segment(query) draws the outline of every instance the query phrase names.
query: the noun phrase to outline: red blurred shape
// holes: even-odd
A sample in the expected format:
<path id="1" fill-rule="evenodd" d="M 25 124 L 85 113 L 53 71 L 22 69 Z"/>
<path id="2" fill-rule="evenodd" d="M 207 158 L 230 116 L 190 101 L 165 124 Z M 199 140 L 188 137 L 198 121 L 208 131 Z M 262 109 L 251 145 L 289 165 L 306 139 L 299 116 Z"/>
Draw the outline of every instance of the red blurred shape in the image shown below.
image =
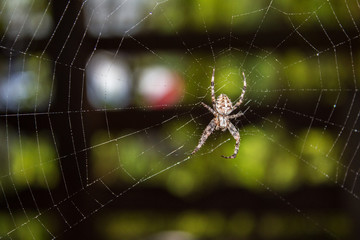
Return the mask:
<path id="1" fill-rule="evenodd" d="M 161 66 L 157 66 L 144 69 L 140 76 L 139 83 L 139 92 L 146 104 L 155 109 L 171 107 L 177 103 L 182 99 L 184 92 L 184 81 L 179 74 L 174 71 Z"/>

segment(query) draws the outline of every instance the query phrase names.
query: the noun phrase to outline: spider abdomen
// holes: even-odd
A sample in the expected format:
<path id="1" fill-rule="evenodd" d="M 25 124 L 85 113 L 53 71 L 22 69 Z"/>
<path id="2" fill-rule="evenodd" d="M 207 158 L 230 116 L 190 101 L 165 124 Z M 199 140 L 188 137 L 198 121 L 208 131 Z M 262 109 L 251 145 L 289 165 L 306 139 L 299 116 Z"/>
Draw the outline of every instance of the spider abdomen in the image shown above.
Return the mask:
<path id="1" fill-rule="evenodd" d="M 225 94 L 220 94 L 217 99 L 216 102 L 216 109 L 219 114 L 226 115 L 230 114 L 230 113 L 232 109 L 232 105 L 231 101 L 227 95 Z"/>

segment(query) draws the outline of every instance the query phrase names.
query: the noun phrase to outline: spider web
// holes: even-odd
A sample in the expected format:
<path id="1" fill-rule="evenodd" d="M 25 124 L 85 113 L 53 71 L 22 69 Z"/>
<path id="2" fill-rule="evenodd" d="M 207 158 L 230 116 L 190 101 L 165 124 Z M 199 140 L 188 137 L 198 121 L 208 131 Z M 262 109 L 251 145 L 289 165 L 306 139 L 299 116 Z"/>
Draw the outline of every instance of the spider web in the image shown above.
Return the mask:
<path id="1" fill-rule="evenodd" d="M 314 1 L 304 4 L 287 1 L 204 1 L 184 2 L 175 0 L 153 1 L 50 1 L 44 0 L 39 3 L 28 1 L 4 1 L 0 4 L 1 94 L 0 134 L 1 138 L 0 185 L 0 238 L 8 239 L 17 238 L 41 239 L 78 237 L 95 238 L 137 238 L 172 230 L 187 232 L 199 238 L 242 237 L 262 239 L 285 238 L 298 234 L 302 240 L 309 236 L 330 239 L 353 239 L 360 235 L 354 223 L 359 219 L 360 170 L 359 153 L 359 124 L 360 108 L 358 92 L 359 70 L 359 31 L 360 5 L 358 1 Z M 214 132 L 196 155 L 190 155 L 213 115 L 200 105 L 201 101 L 211 106 L 210 81 L 213 66 L 216 68 L 215 83 L 216 96 L 224 92 L 235 102 L 242 92 L 242 71 L 246 76 L 248 85 L 243 104 L 238 108 L 246 114 L 232 121 L 242 136 L 237 159 L 229 160 L 219 156 L 233 154 L 235 141 L 228 132 Z M 166 69 L 176 73 L 178 84 L 173 89 L 184 89 L 176 102 L 149 102 L 140 97 L 141 85 L 137 81 L 147 68 L 157 66 L 156 78 Z M 108 79 L 114 73 L 120 85 L 107 81 L 92 86 L 90 79 Z M 168 83 L 151 82 L 142 89 L 155 89 L 160 92 Z M 127 75 L 134 81 L 126 82 Z M 131 66 L 119 69 L 118 65 Z M 104 61 L 109 63 L 100 69 Z"/>

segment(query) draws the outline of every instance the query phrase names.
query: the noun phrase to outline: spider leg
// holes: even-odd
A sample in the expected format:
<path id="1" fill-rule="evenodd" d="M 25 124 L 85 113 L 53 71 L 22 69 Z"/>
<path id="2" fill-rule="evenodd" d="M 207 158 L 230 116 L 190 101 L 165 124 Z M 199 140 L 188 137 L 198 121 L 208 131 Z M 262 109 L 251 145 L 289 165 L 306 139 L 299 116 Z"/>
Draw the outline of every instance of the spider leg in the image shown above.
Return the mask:
<path id="1" fill-rule="evenodd" d="M 232 159 L 236 157 L 239 149 L 240 139 L 240 135 L 238 131 L 234 125 L 230 122 L 229 125 L 228 129 L 231 134 L 236 141 L 235 147 L 234 154 L 230 156 L 221 156 L 228 159 Z"/>
<path id="2" fill-rule="evenodd" d="M 216 109 L 216 101 L 214 87 L 214 82 L 215 68 L 213 68 L 213 71 L 211 81 L 211 93 L 213 108 Z"/>
<path id="3" fill-rule="evenodd" d="M 245 114 L 242 112 L 238 112 L 237 114 L 231 115 L 228 116 L 228 119 L 234 119 L 239 117 Z"/>
<path id="4" fill-rule="evenodd" d="M 206 108 L 215 116 L 216 116 L 216 112 L 210 107 L 204 103 L 202 102 L 200 103 Z"/>
<path id="5" fill-rule="evenodd" d="M 228 119 L 234 119 L 244 115 L 248 110 L 250 107 L 246 108 L 246 110 L 242 112 L 243 111 L 238 112 L 237 114 L 231 115 L 228 116 Z"/>
<path id="6" fill-rule="evenodd" d="M 207 139 L 209 137 L 216 127 L 215 119 L 212 119 L 203 132 L 203 133 L 196 148 L 195 148 L 191 154 L 191 155 L 195 153 L 200 149 Z"/>
<path id="7" fill-rule="evenodd" d="M 242 76 L 243 74 L 243 80 L 244 78 L 242 93 L 238 101 L 233 107 L 231 110 L 231 112 L 241 105 L 243 101 L 247 86 L 246 81 L 245 73 L 243 71 Z"/>

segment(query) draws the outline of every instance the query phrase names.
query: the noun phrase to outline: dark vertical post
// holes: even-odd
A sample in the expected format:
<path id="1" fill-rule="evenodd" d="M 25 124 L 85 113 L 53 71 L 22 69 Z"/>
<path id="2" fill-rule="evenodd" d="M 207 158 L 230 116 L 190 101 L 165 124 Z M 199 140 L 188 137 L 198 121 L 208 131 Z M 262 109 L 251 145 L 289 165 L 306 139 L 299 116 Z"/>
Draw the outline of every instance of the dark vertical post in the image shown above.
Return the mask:
<path id="1" fill-rule="evenodd" d="M 58 229 L 67 229 L 72 226 L 77 222 L 82 221 L 82 214 L 86 216 L 88 213 L 83 213 L 79 214 L 78 210 L 82 211 L 79 206 L 86 205 L 86 199 L 83 193 L 86 187 L 86 169 L 87 171 L 85 144 L 89 139 L 84 139 L 82 117 L 80 111 L 82 102 L 86 99 L 82 92 L 84 81 L 84 68 L 87 57 L 84 49 L 86 41 L 81 42 L 84 32 L 84 27 L 82 15 L 82 1 L 52 1 L 52 8 L 54 24 L 56 31 L 48 48 L 48 53 L 53 61 L 54 90 L 50 108 L 50 112 L 56 111 L 61 113 L 53 117 L 49 114 L 49 122 L 56 140 L 62 181 L 54 196 L 55 201 L 59 202 L 70 196 L 70 199 L 59 205 L 59 210 L 63 216 L 68 222 L 64 221 L 64 226 Z M 74 238 L 90 239 L 94 237 L 94 228 L 88 225 L 92 225 L 91 218 L 87 218 L 86 221 L 78 224 L 65 234 L 66 238 Z M 82 44 L 79 51 L 80 43 Z"/>

